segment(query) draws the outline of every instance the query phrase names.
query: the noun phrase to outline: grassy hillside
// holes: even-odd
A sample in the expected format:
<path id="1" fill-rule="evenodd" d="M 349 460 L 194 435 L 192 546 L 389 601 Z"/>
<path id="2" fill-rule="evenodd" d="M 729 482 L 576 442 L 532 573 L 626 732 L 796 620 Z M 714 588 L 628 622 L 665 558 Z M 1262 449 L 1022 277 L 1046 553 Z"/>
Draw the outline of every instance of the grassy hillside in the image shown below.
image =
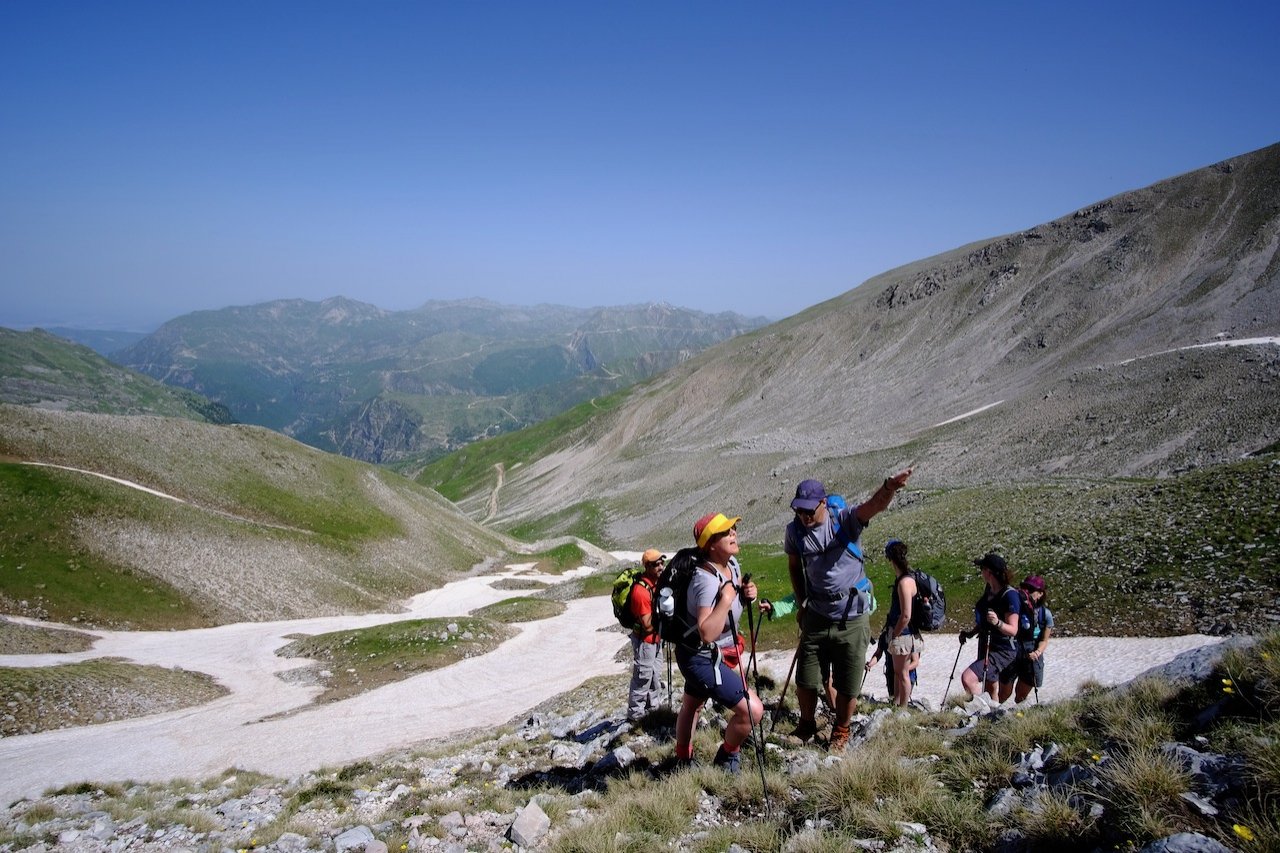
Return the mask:
<path id="1" fill-rule="evenodd" d="M 90 348 L 38 329 L 23 333 L 0 327 L 0 402 L 57 409 L 115 414 L 149 414 L 228 424 L 232 417 L 226 408 L 186 389 L 170 387 L 140 373 L 113 364 Z"/>
<path id="2" fill-rule="evenodd" d="M 943 490 L 909 490 L 902 494 L 896 506 L 875 519 L 861 539 L 880 606 L 872 618 L 873 631 L 880 631 L 889 606 L 894 573 L 882 551 L 889 538 L 899 538 L 908 543 L 912 565 L 939 578 L 948 597 L 948 621 L 940 631 L 953 632 L 972 623 L 971 607 L 981 593 L 981 581 L 971 561 L 991 549 L 1005 555 L 1017 579 L 1036 573 L 1047 578 L 1050 604 L 1063 636 L 1155 636 L 1191 633 L 1258 633 L 1271 629 L 1280 617 L 1280 527 L 1275 522 L 1280 491 L 1280 454 L 1193 472 L 1169 480 L 1057 481 Z M 781 528 L 740 527 L 743 569 L 751 573 L 765 598 L 776 599 L 791 594 Z M 793 618 L 765 622 L 759 633 L 761 648 L 793 648 L 796 634 Z"/>
<path id="3" fill-rule="evenodd" d="M 469 522 L 440 497 L 391 472 L 314 450 L 263 428 L 218 426 L 165 418 L 101 416 L 0 405 L 0 611 L 108 626 L 164 628 L 379 609 L 522 546 Z M 103 476 L 138 484 L 165 496 L 133 488 Z"/>

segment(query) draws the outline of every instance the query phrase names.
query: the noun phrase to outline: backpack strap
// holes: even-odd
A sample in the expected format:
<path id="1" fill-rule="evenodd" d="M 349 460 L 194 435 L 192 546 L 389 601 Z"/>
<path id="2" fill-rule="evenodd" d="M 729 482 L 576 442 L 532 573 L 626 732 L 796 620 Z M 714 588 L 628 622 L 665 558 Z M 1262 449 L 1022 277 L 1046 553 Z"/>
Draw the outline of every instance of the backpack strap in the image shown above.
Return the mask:
<path id="1" fill-rule="evenodd" d="M 834 527 L 834 535 L 844 541 L 846 550 L 862 563 L 865 563 L 863 553 L 859 544 L 851 539 L 841 526 L 838 518 L 839 512 L 828 513 Z"/>

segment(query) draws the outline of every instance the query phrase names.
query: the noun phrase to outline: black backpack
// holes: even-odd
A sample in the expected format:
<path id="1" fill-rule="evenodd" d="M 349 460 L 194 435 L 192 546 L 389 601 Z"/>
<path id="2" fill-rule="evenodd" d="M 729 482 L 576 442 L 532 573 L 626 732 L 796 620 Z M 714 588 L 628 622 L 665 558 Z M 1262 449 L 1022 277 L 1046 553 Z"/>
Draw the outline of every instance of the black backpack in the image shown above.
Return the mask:
<path id="1" fill-rule="evenodd" d="M 931 574 L 918 570 L 913 570 L 917 591 L 912 600 L 912 614 L 910 627 L 915 631 L 934 631 L 941 627 L 945 619 L 946 600 L 942 586 Z"/>
<path id="2" fill-rule="evenodd" d="M 655 610 L 658 617 L 658 628 L 661 639 L 665 642 L 691 649 L 699 649 L 706 645 L 702 642 L 698 633 L 698 627 L 690 618 L 687 606 L 688 585 L 698 568 L 700 554 L 696 547 L 688 547 L 678 551 L 670 558 L 659 579 L 657 586 L 657 603 Z M 666 604 L 668 597 L 671 601 L 670 614 Z"/>

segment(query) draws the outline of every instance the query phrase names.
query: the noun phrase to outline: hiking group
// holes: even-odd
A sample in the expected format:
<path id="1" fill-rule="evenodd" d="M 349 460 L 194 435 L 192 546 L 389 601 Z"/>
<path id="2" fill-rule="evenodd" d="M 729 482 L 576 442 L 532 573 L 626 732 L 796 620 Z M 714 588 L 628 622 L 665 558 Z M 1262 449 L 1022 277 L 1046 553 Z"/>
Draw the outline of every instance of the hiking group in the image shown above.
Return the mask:
<path id="1" fill-rule="evenodd" d="M 896 574 L 886 622 L 870 661 L 865 656 L 871 641 L 869 617 L 877 607 L 860 542 L 863 531 L 906 484 L 913 471 L 909 467 L 886 479 L 868 499 L 852 507 L 813 478 L 800 482 L 790 505 L 795 517 L 786 525 L 783 542 L 792 594 L 776 602 L 759 598 L 756 585 L 739 565 L 738 518 L 714 511 L 693 524 L 694 546 L 677 551 L 669 560 L 654 548 L 644 552 L 640 566 L 620 575 L 614 589 L 614 605 L 620 621 L 632 628 L 633 667 L 627 717 L 638 719 L 661 705 L 660 647 L 667 647 L 669 691 L 671 649 L 685 683 L 676 722 L 676 764 L 693 762 L 693 736 L 701 709 L 708 699 L 732 712 L 713 763 L 735 774 L 740 766 L 740 749 L 759 724 L 756 748 L 763 751 L 763 703 L 748 682 L 748 669 L 755 664 L 755 604 L 768 619 L 795 611 L 800 635 L 782 695 L 794 672 L 799 721 L 791 736 L 804 743 L 819 735 L 816 712 L 820 693 L 834 713 L 827 748 L 836 753 L 845 748 L 865 673 L 883 656 L 890 698 L 898 706 L 910 704 L 925 633 L 940 628 L 945 616 L 945 596 L 935 578 L 910 566 L 907 544 L 890 538 L 884 550 Z M 1023 700 L 1043 683 L 1043 657 L 1053 625 L 1042 577 L 1028 577 L 1017 591 L 1011 588 L 1007 564 L 993 552 L 975 560 L 987 585 L 974 610 L 974 626 L 960 632 L 960 643 L 979 635 L 978 659 L 964 671 L 961 682 L 971 699 L 985 688 L 993 698 Z M 750 660 L 745 659 L 745 636 L 752 638 Z M 744 611 L 748 621 L 746 636 L 741 630 Z"/>

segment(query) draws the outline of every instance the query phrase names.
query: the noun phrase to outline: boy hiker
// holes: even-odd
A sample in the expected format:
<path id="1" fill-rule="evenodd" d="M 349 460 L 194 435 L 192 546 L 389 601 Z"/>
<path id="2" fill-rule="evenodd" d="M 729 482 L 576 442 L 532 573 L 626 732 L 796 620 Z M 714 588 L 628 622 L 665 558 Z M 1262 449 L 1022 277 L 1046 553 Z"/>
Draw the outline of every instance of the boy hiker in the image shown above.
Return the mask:
<path id="1" fill-rule="evenodd" d="M 796 517 L 787 525 L 784 541 L 792 588 L 800 605 L 799 616 L 801 633 L 797 664 L 796 691 L 801 719 L 793 735 L 805 742 L 817 734 L 815 717 L 822 662 L 830 666 L 837 699 L 835 719 L 827 748 L 834 753 L 844 750 L 849 738 L 849 725 L 863 681 L 865 653 L 870 641 L 869 616 L 872 598 L 858 541 L 863 530 L 874 516 L 888 507 L 895 493 L 904 486 L 913 470 L 908 468 L 887 479 L 869 499 L 857 506 L 829 512 L 824 484 L 815 479 L 801 481 L 791 505 Z"/>
<path id="2" fill-rule="evenodd" d="M 661 668 L 659 660 L 660 638 L 654 614 L 654 591 L 666 561 L 666 556 L 651 547 L 643 553 L 641 560 L 644 571 L 633 587 L 629 599 L 629 606 L 636 625 L 630 636 L 633 653 L 633 668 L 628 701 L 628 720 L 636 721 L 661 705 L 661 695 L 664 689 L 661 679 Z"/>

